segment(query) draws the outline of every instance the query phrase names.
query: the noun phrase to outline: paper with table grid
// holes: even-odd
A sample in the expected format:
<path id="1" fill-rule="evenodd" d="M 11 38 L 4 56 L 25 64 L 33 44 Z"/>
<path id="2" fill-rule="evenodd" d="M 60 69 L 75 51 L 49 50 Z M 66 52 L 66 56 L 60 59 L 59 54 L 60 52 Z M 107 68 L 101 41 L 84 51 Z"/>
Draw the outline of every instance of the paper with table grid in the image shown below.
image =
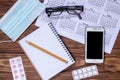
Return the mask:
<path id="1" fill-rule="evenodd" d="M 69 52 L 65 46 L 62 42 L 54 28 L 50 25 L 44 24 L 46 25 L 41 25 L 41 27 L 35 31 L 30 34 L 26 37 L 19 41 L 20 44 L 23 49 L 30 60 L 33 64 L 40 76 L 41 76 L 42 80 L 47 80 L 54 76 L 60 72 L 74 63 L 74 61 L 72 57 Z M 26 43 L 26 41 L 29 41 L 43 48 L 44 49 L 45 49 L 50 52 L 53 53 L 58 56 L 68 61 L 68 63 L 61 62 L 61 61 L 49 55 L 34 47 Z"/>
<path id="2" fill-rule="evenodd" d="M 61 16 L 51 17 L 47 17 L 47 14 L 45 12 L 41 13 L 36 23 L 37 26 L 39 26 L 44 23 L 47 22 L 53 22 L 59 34 L 74 40 L 84 44 L 85 34 L 85 27 L 94 26 L 98 26 L 98 25 L 103 27 L 104 29 L 105 27 L 105 52 L 110 53 L 111 53 L 113 47 L 118 34 L 120 29 L 120 0 L 45 0 L 46 2 L 46 7 L 51 6 L 53 7 L 56 6 L 71 5 L 69 6 L 76 5 L 84 5 L 85 10 L 84 11 L 81 15 L 82 16 L 82 20 L 79 20 L 77 16 L 68 14 L 64 16 L 63 17 L 64 13 L 62 13 L 63 15 Z M 51 5 L 54 4 L 56 5 Z"/>

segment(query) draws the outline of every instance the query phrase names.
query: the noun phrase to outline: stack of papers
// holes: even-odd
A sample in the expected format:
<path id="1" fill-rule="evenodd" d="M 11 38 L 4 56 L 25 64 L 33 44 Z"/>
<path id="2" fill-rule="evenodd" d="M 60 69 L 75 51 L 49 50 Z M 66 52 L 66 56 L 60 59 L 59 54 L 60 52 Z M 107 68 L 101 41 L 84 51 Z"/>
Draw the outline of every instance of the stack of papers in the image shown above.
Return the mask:
<path id="1" fill-rule="evenodd" d="M 45 12 L 41 13 L 36 23 L 37 27 L 38 26 L 47 22 L 53 22 L 53 23 L 59 34 L 74 40 L 84 44 L 85 42 L 85 29 L 86 27 L 95 26 L 99 26 L 104 28 L 105 30 L 105 52 L 109 53 L 110 54 L 114 45 L 116 39 L 120 29 L 120 1 L 116 0 L 112 1 L 114 0 L 45 0 L 46 2 L 45 6 L 47 7 L 49 6 L 53 7 L 56 6 L 71 5 L 69 6 L 76 5 L 84 5 L 85 11 L 81 14 L 82 16 L 82 20 L 79 20 L 77 16 L 70 15 L 66 14 L 69 16 L 64 16 L 63 17 L 64 13 L 62 13 L 63 15 L 56 17 L 51 17 L 49 18 Z M 54 4 L 56 5 L 53 5 Z"/>

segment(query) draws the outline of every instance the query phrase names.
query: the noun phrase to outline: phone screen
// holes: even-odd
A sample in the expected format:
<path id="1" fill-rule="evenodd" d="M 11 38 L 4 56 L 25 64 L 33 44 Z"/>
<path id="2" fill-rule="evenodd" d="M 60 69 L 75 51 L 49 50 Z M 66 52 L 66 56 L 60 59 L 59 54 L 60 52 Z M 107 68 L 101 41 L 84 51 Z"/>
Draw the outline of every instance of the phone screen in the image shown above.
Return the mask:
<path id="1" fill-rule="evenodd" d="M 103 51 L 103 32 L 93 31 L 95 32 L 91 31 L 88 31 L 87 34 L 87 59 L 102 59 Z"/>

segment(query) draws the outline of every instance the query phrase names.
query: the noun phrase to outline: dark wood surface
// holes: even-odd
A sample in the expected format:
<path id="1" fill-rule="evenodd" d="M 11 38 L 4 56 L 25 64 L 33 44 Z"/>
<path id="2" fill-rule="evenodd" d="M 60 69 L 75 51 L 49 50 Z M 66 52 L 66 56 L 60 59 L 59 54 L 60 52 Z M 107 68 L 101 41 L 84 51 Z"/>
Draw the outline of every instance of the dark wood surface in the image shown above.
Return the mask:
<path id="1" fill-rule="evenodd" d="M 27 78 L 27 80 L 41 80 L 38 74 L 33 66 L 26 55 L 25 54 L 17 42 L 13 43 L 4 43 L 0 44 L 0 80 L 13 80 L 13 79 L 9 63 L 9 59 L 15 57 L 20 56 L 22 57 L 25 70 Z M 96 64 L 98 67 L 99 71 L 99 75 L 97 76 L 91 77 L 83 80 L 120 80 L 120 32 L 119 34 L 116 41 L 113 49 L 111 54 L 105 54 L 105 60 L 103 64 Z M 52 80 L 72 80 L 72 78 L 71 71 L 76 69 L 92 65 L 94 64 L 85 64 L 84 59 L 84 45 L 80 43 L 74 41 L 61 36 L 61 37 L 65 44 L 68 48 L 74 58 L 76 62 L 76 63 L 60 73 L 51 79 Z M 8 10 L 15 2 L 15 0 L 0 0 L 0 19 Z M 38 28 L 33 24 L 36 22 L 33 22 L 33 23 L 23 34 L 17 41 L 18 41 L 36 29 Z M 1 30 L 0 33 L 0 41 L 6 40 L 10 40 Z"/>

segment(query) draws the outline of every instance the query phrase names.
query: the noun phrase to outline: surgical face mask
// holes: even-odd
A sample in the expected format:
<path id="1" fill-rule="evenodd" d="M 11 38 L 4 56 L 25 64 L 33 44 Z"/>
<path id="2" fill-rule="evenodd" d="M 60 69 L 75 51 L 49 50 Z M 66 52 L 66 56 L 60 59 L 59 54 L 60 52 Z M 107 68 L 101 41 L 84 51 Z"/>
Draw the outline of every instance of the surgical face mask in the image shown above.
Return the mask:
<path id="1" fill-rule="evenodd" d="M 16 41 L 18 38 L 28 27 L 37 17 L 44 8 L 43 7 L 39 0 L 18 0 L 12 7 L 0 20 L 0 28 L 8 37 L 12 39 L 12 41 Z"/>

